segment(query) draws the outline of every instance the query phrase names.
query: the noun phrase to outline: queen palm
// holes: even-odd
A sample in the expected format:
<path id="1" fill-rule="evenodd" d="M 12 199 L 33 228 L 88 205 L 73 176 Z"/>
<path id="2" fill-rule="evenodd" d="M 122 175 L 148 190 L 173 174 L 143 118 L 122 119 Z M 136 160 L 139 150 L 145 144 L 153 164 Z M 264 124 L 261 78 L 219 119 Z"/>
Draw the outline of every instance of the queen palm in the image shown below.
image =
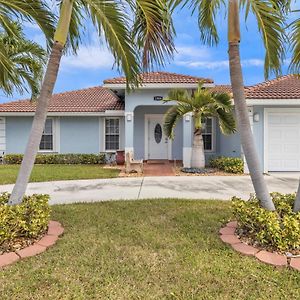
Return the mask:
<path id="1" fill-rule="evenodd" d="M 205 121 L 209 118 L 217 118 L 222 133 L 227 135 L 235 132 L 235 120 L 230 96 L 225 93 L 212 93 L 208 90 L 203 89 L 202 85 L 199 85 L 198 89 L 191 93 L 186 90 L 174 90 L 170 91 L 168 98 L 164 100 L 165 102 L 176 101 L 177 103 L 168 110 L 165 116 L 164 123 L 164 130 L 166 135 L 170 138 L 174 138 L 174 129 L 179 120 L 180 120 L 187 114 L 192 114 L 193 122 L 194 129 L 191 162 L 191 167 L 201 169 L 205 168 L 205 158 L 204 151 L 203 132 Z"/>
<path id="2" fill-rule="evenodd" d="M 142 51 L 142 61 L 144 70 L 156 64 L 163 64 L 165 58 L 173 54 L 173 28 L 170 13 L 169 1 L 153 0 L 125 0 L 121 1 L 111 0 L 60 0 L 60 12 L 59 19 L 54 37 L 54 41 L 37 105 L 30 135 L 16 183 L 10 198 L 9 204 L 16 204 L 21 202 L 25 192 L 38 150 L 47 114 L 48 105 L 55 85 L 62 55 L 66 45 L 70 44 L 75 52 L 80 42 L 84 28 L 84 21 L 89 20 L 94 26 L 100 38 L 105 40 L 107 45 L 115 59 L 115 66 L 124 73 L 127 79 L 128 88 L 138 85 L 138 75 L 141 71 L 139 58 Z M 131 21 L 131 16 L 135 17 Z"/>
<path id="3" fill-rule="evenodd" d="M 3 68 L 0 64 L 0 89 L 8 96 L 12 96 L 15 91 L 22 95 L 25 92 L 32 94 L 32 98 L 36 97 L 39 91 L 43 73 L 43 68 L 46 62 L 46 53 L 44 49 L 36 43 L 33 42 L 26 39 L 21 29 L 20 25 L 16 23 L 12 23 L 10 28 L 14 33 L 12 37 L 7 31 L 0 33 L 0 46 L 5 58 L 8 60 L 9 64 L 8 68 Z"/>
<path id="4" fill-rule="evenodd" d="M 216 17 L 224 7 L 227 12 L 228 27 L 229 61 L 231 82 L 234 101 L 237 119 L 238 129 L 240 133 L 243 150 L 248 166 L 255 191 L 262 207 L 268 210 L 275 210 L 275 207 L 270 197 L 263 174 L 251 129 L 245 97 L 243 76 L 242 72 L 240 54 L 240 42 L 241 38 L 240 29 L 240 9 L 244 10 L 246 21 L 250 11 L 256 18 L 259 31 L 261 34 L 266 53 L 265 58 L 265 76 L 268 77 L 270 73 L 280 74 L 281 66 L 284 56 L 284 29 L 284 17 L 282 12 L 285 5 L 288 5 L 288 1 L 260 0 L 178 0 L 176 4 L 184 2 L 186 4 L 190 3 L 193 11 L 198 11 L 198 20 L 202 41 L 207 44 L 214 45 L 219 42 L 219 37 L 216 22 Z"/>

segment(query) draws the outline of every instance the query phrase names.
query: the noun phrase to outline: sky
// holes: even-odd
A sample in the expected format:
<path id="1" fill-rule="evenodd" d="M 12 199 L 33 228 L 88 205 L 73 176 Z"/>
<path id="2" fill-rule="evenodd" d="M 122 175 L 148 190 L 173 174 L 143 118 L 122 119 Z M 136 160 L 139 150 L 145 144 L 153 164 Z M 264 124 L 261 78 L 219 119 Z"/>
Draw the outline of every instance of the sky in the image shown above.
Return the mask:
<path id="1" fill-rule="evenodd" d="M 176 32 L 175 44 L 176 48 L 176 52 L 173 60 L 168 63 L 162 71 L 173 72 L 201 77 L 210 78 L 214 80 L 216 84 L 229 84 L 230 80 L 229 78 L 227 32 L 227 22 L 224 13 L 219 13 L 216 18 L 220 37 L 220 41 L 218 45 L 213 47 L 204 46 L 201 41 L 197 19 L 197 15 L 191 16 L 191 11 L 187 8 L 174 12 L 174 20 Z M 114 60 L 104 43 L 100 44 L 94 31 L 90 30 L 89 35 L 85 43 L 81 46 L 77 56 L 69 55 L 62 58 L 58 79 L 55 88 L 55 93 L 102 85 L 104 79 L 120 76 L 117 70 L 113 69 Z M 241 55 L 245 84 L 252 85 L 264 81 L 264 50 L 260 35 L 257 27 L 255 18 L 251 14 L 246 24 L 241 16 L 242 37 L 241 44 Z M 25 23 L 24 28 L 25 33 L 28 38 L 37 42 L 42 45 L 45 45 L 45 40 L 40 30 L 35 24 Z M 21 95 L 15 94 L 10 98 L 0 93 L 0 103 L 28 97 L 28 95 Z M 284 72 L 287 73 L 287 65 L 284 65 Z"/>

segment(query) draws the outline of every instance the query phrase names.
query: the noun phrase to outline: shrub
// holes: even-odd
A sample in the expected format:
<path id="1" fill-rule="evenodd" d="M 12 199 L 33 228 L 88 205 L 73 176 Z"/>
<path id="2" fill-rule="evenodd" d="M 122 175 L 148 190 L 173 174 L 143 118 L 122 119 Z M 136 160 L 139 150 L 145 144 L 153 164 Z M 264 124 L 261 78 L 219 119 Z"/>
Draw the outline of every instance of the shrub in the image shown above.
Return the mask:
<path id="1" fill-rule="evenodd" d="M 0 195 L 0 253 L 6 251 L 10 251 L 14 249 L 15 244 L 22 244 L 22 241 L 30 239 L 35 239 L 41 236 L 47 229 L 50 218 L 51 209 L 48 203 L 49 199 L 49 195 L 39 195 L 25 196 L 21 204 L 12 206 L 8 205 L 9 193 L 4 193 Z"/>
<path id="2" fill-rule="evenodd" d="M 105 154 L 101 153 L 103 154 L 38 154 L 35 161 L 36 164 L 104 164 L 106 160 L 105 158 Z M 7 164 L 19 164 L 22 162 L 23 156 L 22 154 L 8 154 L 4 156 L 4 162 Z"/>
<path id="3" fill-rule="evenodd" d="M 284 252 L 288 251 L 294 253 L 298 253 L 300 250 L 300 213 L 293 213 L 293 206 L 295 199 L 295 194 L 290 194 L 284 195 L 277 193 L 271 194 L 276 208 L 275 212 L 268 211 L 260 207 L 259 202 L 254 196 L 247 202 L 237 198 L 233 198 L 232 207 L 233 205 L 233 212 L 238 223 L 238 228 L 241 234 L 248 237 L 252 242 L 256 242 L 261 246 L 277 251 Z"/>
<path id="4" fill-rule="evenodd" d="M 239 174 L 245 173 L 244 172 L 244 163 L 242 159 L 241 158 L 227 157 L 217 157 L 219 158 L 212 159 L 210 162 L 210 166 L 214 168 L 216 168 L 228 173 Z"/>

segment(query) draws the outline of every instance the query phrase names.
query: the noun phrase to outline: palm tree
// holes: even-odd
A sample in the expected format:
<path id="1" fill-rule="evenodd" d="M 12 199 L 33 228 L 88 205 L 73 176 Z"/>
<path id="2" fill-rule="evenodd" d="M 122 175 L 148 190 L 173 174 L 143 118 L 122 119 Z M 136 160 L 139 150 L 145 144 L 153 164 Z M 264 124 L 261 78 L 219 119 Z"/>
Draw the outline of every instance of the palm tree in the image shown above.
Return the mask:
<path id="1" fill-rule="evenodd" d="M 0 89 L 8 96 L 12 96 L 15 90 L 21 95 L 25 92 L 31 92 L 32 98 L 34 98 L 38 95 L 43 73 L 43 68 L 46 62 L 46 53 L 44 49 L 36 43 L 33 42 L 26 39 L 21 29 L 21 26 L 17 23 L 12 23 L 10 29 L 15 33 L 12 37 L 7 31 L 0 33 L 0 48 L 2 49 L 4 56 L 9 62 L 9 68 L 3 68 L 0 66 Z"/>
<path id="2" fill-rule="evenodd" d="M 231 101 L 231 97 L 225 93 L 212 93 L 208 90 L 204 90 L 200 84 L 198 89 L 190 94 L 187 90 L 172 90 L 164 101 L 167 102 L 176 100 L 177 104 L 171 107 L 166 113 L 164 121 L 164 130 L 167 137 L 172 138 L 174 137 L 174 129 L 178 121 L 183 118 L 186 114 L 191 113 L 193 117 L 194 130 L 191 163 L 191 167 L 201 169 L 205 168 L 205 161 L 203 137 L 203 125 L 208 118 L 214 118 L 218 119 L 220 128 L 223 134 L 227 135 L 235 132 L 235 121 L 233 113 L 233 107 Z"/>
<path id="3" fill-rule="evenodd" d="M 292 48 L 292 53 L 293 53 L 290 67 L 293 72 L 293 73 L 300 74 L 300 19 L 298 18 L 292 22 L 291 27 L 290 39 Z M 299 212 L 300 210 L 300 182 L 299 180 L 299 184 L 294 205 L 294 212 Z M 300 10 L 296 10 L 298 11 L 294 11 L 294 12 L 299 14 Z"/>
<path id="4" fill-rule="evenodd" d="M 60 5 L 60 14 L 54 37 L 54 43 L 52 48 L 35 114 L 29 139 L 16 183 L 8 203 L 13 205 L 21 202 L 24 195 L 39 147 L 46 118 L 49 101 L 52 95 L 64 49 L 67 43 L 75 52 L 80 42 L 84 26 L 83 21 L 87 19 L 92 22 L 100 38 L 104 38 L 115 59 L 115 64 L 119 70 L 123 71 L 127 79 L 128 88 L 137 86 L 139 82 L 138 75 L 141 71 L 139 58 L 142 51 L 142 60 L 144 69 L 151 67 L 156 63 L 162 65 L 166 57 L 172 56 L 174 47 L 173 40 L 173 28 L 170 13 L 169 1 L 153 0 L 126 0 L 122 1 L 104 0 L 61 0 Z M 133 30 L 128 29 L 132 26 L 131 21 L 133 21 Z M 134 16 L 134 20 L 130 20 L 130 16 Z"/>
<path id="5" fill-rule="evenodd" d="M 255 191 L 262 207 L 271 211 L 276 210 L 268 191 L 263 175 L 250 124 L 244 90 L 244 83 L 241 65 L 240 52 L 240 42 L 241 38 L 240 29 L 240 9 L 244 10 L 246 21 L 250 10 L 256 18 L 258 27 L 261 34 L 266 53 L 265 58 L 265 77 L 268 77 L 272 71 L 277 75 L 281 73 L 281 66 L 284 56 L 284 17 L 282 12 L 284 7 L 288 5 L 286 0 L 281 1 L 267 0 L 260 1 L 256 0 L 218 0 L 183 0 L 185 4 L 190 3 L 193 11 L 198 11 L 198 21 L 201 34 L 201 38 L 204 43 L 211 45 L 216 45 L 219 41 L 218 31 L 215 23 L 217 14 L 222 7 L 227 9 L 228 25 L 229 63 L 232 89 L 237 119 L 238 129 L 240 133 L 242 146 Z M 182 0 L 176 0 L 176 4 L 182 2 Z"/>

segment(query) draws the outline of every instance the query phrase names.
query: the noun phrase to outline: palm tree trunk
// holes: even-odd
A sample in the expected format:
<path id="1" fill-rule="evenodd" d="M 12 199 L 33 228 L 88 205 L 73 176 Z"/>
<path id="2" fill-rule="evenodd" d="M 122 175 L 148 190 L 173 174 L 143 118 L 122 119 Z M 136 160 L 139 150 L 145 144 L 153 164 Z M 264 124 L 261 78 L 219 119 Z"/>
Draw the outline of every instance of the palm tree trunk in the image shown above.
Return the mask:
<path id="1" fill-rule="evenodd" d="M 47 68 L 40 96 L 37 101 L 37 105 L 35 114 L 28 142 L 21 166 L 16 183 L 13 189 L 9 202 L 10 205 L 14 205 L 20 203 L 26 191 L 27 186 L 34 164 L 35 159 L 38 151 L 47 115 L 49 101 L 52 95 L 56 80 L 62 55 L 63 46 L 59 43 L 55 43 L 53 46 Z"/>
<path id="2" fill-rule="evenodd" d="M 240 43 L 239 5 L 239 0 L 229 0 L 229 13 L 228 17 L 229 21 L 229 26 L 228 30 L 229 34 L 229 53 L 230 75 L 234 101 L 236 112 L 238 128 L 240 133 L 242 146 L 254 188 L 256 194 L 262 207 L 270 211 L 274 211 L 275 207 L 272 201 L 265 182 L 257 151 L 255 145 L 255 143 L 250 124 L 244 90 L 244 84 L 241 64 L 239 43 Z"/>
<path id="3" fill-rule="evenodd" d="M 298 190 L 296 195 L 296 199 L 295 199 L 293 211 L 296 213 L 300 211 L 300 182 L 299 180 Z"/>
<path id="4" fill-rule="evenodd" d="M 193 138 L 192 157 L 191 158 L 191 167 L 194 168 L 202 169 L 205 168 L 205 162 L 204 147 L 203 138 L 202 134 L 201 129 L 195 129 L 194 135 Z"/>
<path id="5" fill-rule="evenodd" d="M 37 105 L 28 143 L 26 148 L 17 180 L 9 200 L 9 205 L 14 205 L 21 203 L 26 190 L 38 151 L 44 128 L 47 115 L 48 107 L 53 91 L 56 82 L 63 50 L 66 43 L 69 32 L 70 23 L 72 15 L 74 0 L 63 0 L 61 7 L 59 20 L 54 37 L 55 42 L 52 49 L 48 63 L 39 99 L 37 101 Z"/>

